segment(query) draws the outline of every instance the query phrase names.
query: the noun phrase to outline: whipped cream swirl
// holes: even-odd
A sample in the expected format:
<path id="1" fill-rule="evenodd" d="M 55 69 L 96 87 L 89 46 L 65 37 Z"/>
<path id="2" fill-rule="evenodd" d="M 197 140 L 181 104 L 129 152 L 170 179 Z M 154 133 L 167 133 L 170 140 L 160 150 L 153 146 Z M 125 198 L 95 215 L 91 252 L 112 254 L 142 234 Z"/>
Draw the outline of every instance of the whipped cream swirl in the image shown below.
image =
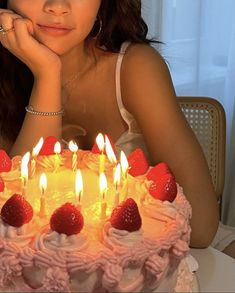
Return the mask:
<path id="1" fill-rule="evenodd" d="M 137 231 L 131 232 L 129 232 L 125 230 L 119 230 L 115 228 L 113 228 L 110 222 L 108 222 L 104 225 L 103 232 L 103 236 L 104 242 L 109 248 L 113 249 L 117 246 L 122 246 L 131 247 L 138 244 L 142 242 L 143 238 L 143 232 L 141 229 Z"/>
<path id="2" fill-rule="evenodd" d="M 37 235 L 34 245 L 36 250 L 42 250 L 46 249 L 53 250 L 62 250 L 75 252 L 76 251 L 81 251 L 85 250 L 88 246 L 88 244 L 87 237 L 82 233 L 74 235 L 68 236 L 64 234 L 58 233 L 55 231 L 48 230 Z"/>
<path id="3" fill-rule="evenodd" d="M 18 246 L 23 247 L 29 244 L 29 243 L 32 239 L 34 235 L 34 230 L 35 232 L 38 226 L 37 223 L 37 221 L 33 220 L 31 222 L 24 225 L 20 227 L 14 227 L 7 224 L 2 221 L 2 219 L 0 219 L 0 237 L 4 239 L 7 239 L 12 242 L 17 243 Z"/>

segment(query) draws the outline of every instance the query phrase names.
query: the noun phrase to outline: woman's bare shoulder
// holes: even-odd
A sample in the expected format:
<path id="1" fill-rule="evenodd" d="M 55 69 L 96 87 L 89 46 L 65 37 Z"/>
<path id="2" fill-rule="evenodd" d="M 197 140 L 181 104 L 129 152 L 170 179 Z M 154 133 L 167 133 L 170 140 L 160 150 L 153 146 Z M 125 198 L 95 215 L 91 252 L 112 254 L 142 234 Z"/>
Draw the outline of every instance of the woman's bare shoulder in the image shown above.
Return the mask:
<path id="1" fill-rule="evenodd" d="M 146 67 L 149 66 L 154 66 L 158 65 L 157 67 L 160 71 L 163 67 L 167 67 L 167 66 L 166 62 L 161 54 L 153 47 L 149 45 L 145 44 L 131 44 L 127 50 L 125 60 L 126 66 L 129 66 L 133 68 L 133 66 L 136 67 L 139 65 Z"/>
<path id="2" fill-rule="evenodd" d="M 124 104 L 132 110 L 132 105 L 136 104 L 137 97 L 140 103 L 141 99 L 145 105 L 146 103 L 146 99 L 151 100 L 153 99 L 160 104 L 164 103 L 168 100 L 175 100 L 176 98 L 174 89 L 170 73 L 166 62 L 159 52 L 149 45 L 141 44 L 132 44 L 128 49 L 125 55 L 121 71 L 121 79 L 123 96 Z"/>

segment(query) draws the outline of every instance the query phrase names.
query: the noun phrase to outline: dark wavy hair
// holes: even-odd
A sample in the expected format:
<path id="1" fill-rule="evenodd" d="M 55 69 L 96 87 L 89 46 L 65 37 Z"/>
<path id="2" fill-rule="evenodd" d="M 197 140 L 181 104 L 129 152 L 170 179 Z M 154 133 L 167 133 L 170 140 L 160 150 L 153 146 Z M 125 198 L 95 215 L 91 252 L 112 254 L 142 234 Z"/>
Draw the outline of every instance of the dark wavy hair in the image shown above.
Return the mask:
<path id="1" fill-rule="evenodd" d="M 32 89 L 34 79 L 32 74 L 28 67 L 18 59 L 0 44 L 0 60 L 1 64 L 0 81 L 0 135 L 7 140 L 14 142 L 21 128 L 25 114 L 25 107 L 28 103 Z M 147 38 L 148 27 L 141 16 L 141 0 L 102 0 L 96 21 L 92 30 L 86 39 L 96 38 L 97 45 L 98 47 L 105 46 L 110 52 L 118 52 L 122 43 L 127 40 L 136 43 L 144 43 L 148 44 L 152 41 Z M 7 8 L 7 0 L 0 0 L 0 8 Z"/>

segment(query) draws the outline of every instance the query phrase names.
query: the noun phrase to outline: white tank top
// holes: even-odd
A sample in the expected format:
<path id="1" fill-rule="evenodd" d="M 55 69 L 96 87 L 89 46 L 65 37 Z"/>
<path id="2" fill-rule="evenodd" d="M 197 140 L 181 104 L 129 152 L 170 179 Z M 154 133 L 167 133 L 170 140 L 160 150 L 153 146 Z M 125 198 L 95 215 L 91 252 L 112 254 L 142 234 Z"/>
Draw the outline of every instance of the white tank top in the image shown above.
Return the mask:
<path id="1" fill-rule="evenodd" d="M 130 44 L 130 42 L 124 42 L 121 47 L 120 52 L 117 59 L 116 68 L 116 73 L 115 77 L 116 81 L 116 95 L 118 107 L 120 112 L 121 116 L 128 126 L 128 128 L 118 139 L 115 143 L 116 148 L 118 155 L 122 149 L 123 150 L 127 156 L 134 150 L 138 147 L 139 147 L 143 150 L 147 157 L 148 157 L 147 147 L 146 147 L 142 133 L 141 133 L 138 125 L 132 114 L 126 110 L 124 106 L 122 101 L 121 88 L 120 78 L 122 61 L 127 49 Z"/>

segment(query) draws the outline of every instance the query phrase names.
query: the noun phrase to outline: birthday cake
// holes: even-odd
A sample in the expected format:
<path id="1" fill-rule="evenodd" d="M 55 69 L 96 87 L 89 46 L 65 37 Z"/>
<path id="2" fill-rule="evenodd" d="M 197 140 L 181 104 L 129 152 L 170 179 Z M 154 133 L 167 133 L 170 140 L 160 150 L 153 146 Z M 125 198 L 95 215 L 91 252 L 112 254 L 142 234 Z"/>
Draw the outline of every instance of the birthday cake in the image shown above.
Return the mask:
<path id="1" fill-rule="evenodd" d="M 175 181 L 174 175 L 164 162 L 150 168 L 142 151 L 137 148 L 125 161 L 125 154 L 120 161 L 116 159 L 111 147 L 111 155 L 96 146 L 90 152 L 76 149 L 55 150 L 56 141 L 50 136 L 41 145 L 39 151 L 10 159 L 4 150 L 0 150 L 0 205 L 1 209 L 0 228 L 0 291 L 31 292 L 168 292 L 188 292 L 192 291 L 193 273 L 189 270 L 186 260 L 189 249 L 191 208 L 183 193 L 182 189 Z"/>

